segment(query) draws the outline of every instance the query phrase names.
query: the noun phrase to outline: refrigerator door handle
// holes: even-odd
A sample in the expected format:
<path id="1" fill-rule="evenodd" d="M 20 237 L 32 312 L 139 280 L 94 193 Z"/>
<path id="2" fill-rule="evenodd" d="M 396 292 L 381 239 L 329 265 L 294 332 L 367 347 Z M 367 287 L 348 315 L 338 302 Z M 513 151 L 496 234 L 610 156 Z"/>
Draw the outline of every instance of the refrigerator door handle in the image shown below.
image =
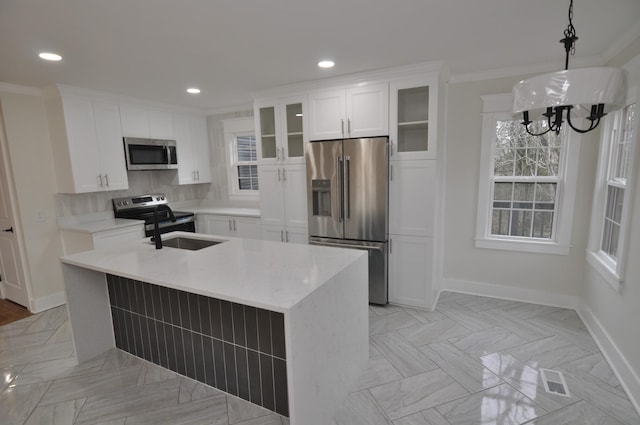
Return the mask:
<path id="1" fill-rule="evenodd" d="M 343 160 L 341 156 L 337 156 L 337 174 L 338 182 L 337 186 L 338 188 L 338 192 L 337 196 L 339 204 L 339 222 L 341 223 L 343 222 L 344 214 L 343 190 L 344 178 L 343 171 L 344 173 L 343 166 Z"/>
<path id="2" fill-rule="evenodd" d="M 343 178 L 344 182 L 344 194 L 345 192 L 344 199 L 345 221 L 350 221 L 350 156 L 345 154 L 344 161 L 344 174 Z"/>

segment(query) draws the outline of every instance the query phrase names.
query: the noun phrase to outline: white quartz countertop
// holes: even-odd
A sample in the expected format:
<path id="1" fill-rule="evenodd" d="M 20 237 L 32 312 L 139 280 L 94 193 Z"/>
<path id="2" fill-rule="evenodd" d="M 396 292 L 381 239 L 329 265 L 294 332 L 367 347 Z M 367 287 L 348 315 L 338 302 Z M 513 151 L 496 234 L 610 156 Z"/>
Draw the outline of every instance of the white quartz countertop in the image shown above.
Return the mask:
<path id="1" fill-rule="evenodd" d="M 115 247 L 89 251 L 62 257 L 64 263 L 212 297 L 280 312 L 286 312 L 312 292 L 366 253 L 358 250 L 284 243 L 180 232 L 162 235 L 164 240 L 177 236 L 224 241 L 226 242 L 195 251 L 165 247 L 159 251 L 146 240 L 135 241 Z"/>
<path id="2" fill-rule="evenodd" d="M 252 208 L 244 208 L 222 207 L 207 207 L 197 206 L 199 207 L 184 208 L 180 208 L 180 210 L 192 211 L 196 214 L 208 214 L 223 215 L 232 216 L 255 217 L 260 217 L 260 210 Z"/>
<path id="3" fill-rule="evenodd" d="M 64 230 L 74 231 L 88 233 L 92 234 L 104 231 L 110 231 L 135 226 L 140 226 L 144 225 L 144 221 L 142 220 L 122 219 L 116 218 L 103 218 L 105 219 L 83 222 L 74 222 L 59 224 L 59 229 Z"/>

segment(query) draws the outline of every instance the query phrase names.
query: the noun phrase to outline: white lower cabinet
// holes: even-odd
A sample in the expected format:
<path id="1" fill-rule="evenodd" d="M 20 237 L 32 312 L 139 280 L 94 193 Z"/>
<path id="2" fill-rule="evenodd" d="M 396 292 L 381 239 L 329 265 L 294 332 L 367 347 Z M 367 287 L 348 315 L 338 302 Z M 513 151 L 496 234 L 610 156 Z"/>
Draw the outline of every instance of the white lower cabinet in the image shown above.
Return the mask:
<path id="1" fill-rule="evenodd" d="M 396 304 L 428 309 L 433 308 L 432 277 L 433 255 L 433 238 L 390 234 L 389 239 L 389 302 Z"/>
<path id="2" fill-rule="evenodd" d="M 139 240 L 145 238 L 144 225 L 142 222 L 138 225 L 117 229 L 100 231 L 91 233 L 83 231 L 79 231 L 63 229 L 60 231 L 63 247 L 64 254 L 67 255 L 90 250 L 95 249 L 118 246 L 124 242 Z"/>
<path id="3" fill-rule="evenodd" d="M 264 225 L 261 227 L 262 239 L 265 240 L 291 243 L 308 244 L 308 230 L 305 228 L 274 226 Z"/>
<path id="4" fill-rule="evenodd" d="M 259 219 L 254 217 L 232 216 L 209 214 L 198 214 L 196 219 L 197 221 L 197 229 L 199 233 L 203 233 L 224 236 L 229 236 L 242 238 L 257 239 L 261 239 L 260 224 Z"/>

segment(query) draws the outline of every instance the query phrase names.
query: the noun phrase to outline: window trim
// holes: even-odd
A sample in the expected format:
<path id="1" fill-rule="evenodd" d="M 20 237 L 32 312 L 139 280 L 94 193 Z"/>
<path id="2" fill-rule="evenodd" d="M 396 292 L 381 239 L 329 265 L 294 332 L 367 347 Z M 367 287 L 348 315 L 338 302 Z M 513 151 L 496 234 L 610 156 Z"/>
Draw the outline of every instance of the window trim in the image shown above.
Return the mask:
<path id="1" fill-rule="evenodd" d="M 561 161 L 558 174 L 558 197 L 557 214 L 555 218 L 554 233 L 553 239 L 549 240 L 533 238 L 491 235 L 491 184 L 493 168 L 495 137 L 495 123 L 500 120 L 513 120 L 515 116 L 511 112 L 513 98 L 511 94 L 481 96 L 483 103 L 481 153 L 476 224 L 475 248 L 484 248 L 546 254 L 568 255 L 571 247 L 571 237 L 576 190 L 581 139 L 580 135 L 575 132 L 568 132 L 561 145 Z"/>
<path id="2" fill-rule="evenodd" d="M 255 125 L 253 117 L 238 118 L 223 120 L 224 135 L 226 155 L 226 162 L 229 200 L 259 200 L 259 190 L 240 190 L 238 186 L 236 151 L 236 140 L 238 136 L 242 136 L 251 135 L 255 137 Z M 257 157 L 254 165 L 258 165 Z M 256 156 L 257 154 L 257 145 L 256 147 Z"/>
<path id="3" fill-rule="evenodd" d="M 636 88 L 628 92 L 624 107 L 612 113 L 610 117 L 605 117 L 604 126 L 601 131 L 600 144 L 593 199 L 591 219 L 586 256 L 587 261 L 616 292 L 620 292 L 622 285 L 625 280 L 625 271 L 627 259 L 628 243 L 628 231 L 632 214 L 636 181 L 635 177 L 638 164 L 638 156 L 640 140 L 640 102 Z M 610 185 L 609 180 L 613 150 L 615 144 L 610 136 L 620 119 L 619 112 L 627 106 L 636 103 L 636 118 L 633 129 L 634 139 L 629 157 L 627 182 L 624 188 L 624 199 L 620 227 L 616 261 L 601 250 L 601 246 L 607 200 L 607 190 Z"/>

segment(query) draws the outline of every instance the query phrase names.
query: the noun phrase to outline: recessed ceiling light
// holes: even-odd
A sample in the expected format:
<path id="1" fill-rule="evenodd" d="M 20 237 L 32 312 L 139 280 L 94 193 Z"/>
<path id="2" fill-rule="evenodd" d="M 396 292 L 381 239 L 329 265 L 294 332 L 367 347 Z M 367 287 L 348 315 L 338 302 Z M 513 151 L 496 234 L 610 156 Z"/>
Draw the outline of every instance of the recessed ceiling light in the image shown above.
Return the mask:
<path id="1" fill-rule="evenodd" d="M 59 61 L 63 58 L 59 55 L 54 53 L 48 52 L 41 52 L 40 54 L 39 52 L 39 57 L 42 59 L 50 61 Z"/>
<path id="2" fill-rule="evenodd" d="M 297 117 L 301 117 L 304 115 L 301 113 L 296 113 L 295 116 Z"/>
<path id="3" fill-rule="evenodd" d="M 319 61 L 317 65 L 321 68 L 332 68 L 335 64 L 336 63 L 330 60 L 321 60 L 323 61 Z"/>
<path id="4" fill-rule="evenodd" d="M 200 89 L 193 87 L 192 88 L 188 88 L 186 91 L 190 94 L 198 94 L 202 91 Z"/>

